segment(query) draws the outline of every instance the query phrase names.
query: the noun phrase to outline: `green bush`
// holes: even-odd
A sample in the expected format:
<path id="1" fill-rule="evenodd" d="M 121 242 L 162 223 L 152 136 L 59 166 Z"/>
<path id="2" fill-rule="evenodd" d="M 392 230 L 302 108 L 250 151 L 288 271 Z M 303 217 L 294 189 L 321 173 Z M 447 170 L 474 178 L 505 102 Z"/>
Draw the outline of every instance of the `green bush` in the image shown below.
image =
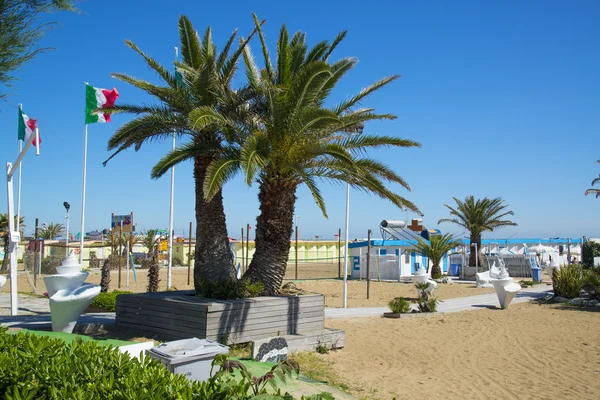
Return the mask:
<path id="1" fill-rule="evenodd" d="M 239 279 L 232 278 L 224 280 L 218 281 L 213 281 L 206 279 L 201 279 L 199 283 L 198 297 L 226 300 L 248 298 L 257 297 L 261 295 L 264 289 L 264 285 L 260 282 L 250 283 L 250 281 L 246 279 Z"/>
<path id="2" fill-rule="evenodd" d="M 552 276 L 554 295 L 557 296 L 564 297 L 570 299 L 579 297 L 583 284 L 582 266 L 575 264 L 571 265 L 564 265 L 559 268 L 561 269 L 555 269 Z"/>
<path id="3" fill-rule="evenodd" d="M 430 283 L 426 282 L 424 283 L 415 284 L 419 295 L 417 300 L 419 311 L 427 313 L 432 312 L 437 312 L 437 306 L 441 301 L 438 297 L 434 296 L 426 290 L 429 288 Z"/>
<path id="4" fill-rule="evenodd" d="M 600 300 L 600 267 L 592 267 L 594 268 L 587 269 L 583 271 L 583 289 L 591 295 L 595 295 L 596 299 Z"/>
<path id="5" fill-rule="evenodd" d="M 101 293 L 94 299 L 90 305 L 90 307 L 99 308 L 103 309 L 108 312 L 116 312 L 116 299 L 117 295 L 124 294 L 133 294 L 129 291 L 122 291 L 116 290 L 114 291 Z"/>
<path id="6" fill-rule="evenodd" d="M 298 364 L 291 360 L 282 361 L 261 377 L 253 377 L 239 361 L 229 360 L 223 355 L 218 355 L 213 364 L 216 374 L 206 381 L 188 381 L 185 375 L 173 375 L 157 361 L 147 356 L 138 360 L 109 347 L 93 342 L 74 342 L 68 345 L 58 339 L 25 333 L 8 334 L 0 327 L 0 398 L 8 400 L 43 399 L 53 400 L 66 399 L 105 399 L 109 400 L 124 399 L 185 399 L 196 400 L 269 399 L 289 400 L 294 398 L 287 394 L 283 395 L 276 387 L 276 378 L 284 379 L 299 371 Z M 310 397 L 302 397 L 306 400 L 332 400 L 331 394 L 323 393 Z M 267 395 L 267 385 L 273 386 L 274 395 Z M 233 376 L 234 371 L 238 371 L 239 379 Z"/>
<path id="7" fill-rule="evenodd" d="M 99 268 L 100 266 L 100 264 L 95 251 L 90 251 L 89 256 L 89 268 Z"/>
<path id="8" fill-rule="evenodd" d="M 388 304 L 388 306 L 393 313 L 397 314 L 410 313 L 411 311 L 411 307 L 410 302 L 403 298 L 399 297 L 391 300 Z"/>
<path id="9" fill-rule="evenodd" d="M 582 248 L 582 263 L 584 267 L 593 267 L 594 263 L 594 257 L 600 257 L 600 243 L 595 242 L 589 241 L 584 242 Z"/>
<path id="10" fill-rule="evenodd" d="M 178 257 L 173 257 L 172 260 L 172 266 L 183 266 L 182 260 Z"/>

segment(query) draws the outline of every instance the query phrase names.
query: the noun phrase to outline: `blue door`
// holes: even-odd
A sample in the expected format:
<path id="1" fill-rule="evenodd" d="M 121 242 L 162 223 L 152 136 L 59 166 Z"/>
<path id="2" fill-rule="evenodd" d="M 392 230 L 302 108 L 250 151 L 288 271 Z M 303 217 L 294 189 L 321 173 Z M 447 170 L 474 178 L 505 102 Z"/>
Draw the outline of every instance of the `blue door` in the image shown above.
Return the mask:
<path id="1" fill-rule="evenodd" d="M 387 255 L 387 249 L 380 249 L 379 251 L 379 255 Z"/>
<path id="2" fill-rule="evenodd" d="M 415 270 L 416 257 L 416 253 L 415 252 L 411 252 L 411 274 L 414 274 Z"/>
<path id="3" fill-rule="evenodd" d="M 448 271 L 448 255 L 446 254 L 443 259 L 443 265 L 442 267 L 443 273 L 447 273 Z"/>
<path id="4" fill-rule="evenodd" d="M 427 270 L 428 264 L 427 259 L 428 258 L 424 255 L 421 256 L 422 260 L 422 267 L 426 270 Z"/>

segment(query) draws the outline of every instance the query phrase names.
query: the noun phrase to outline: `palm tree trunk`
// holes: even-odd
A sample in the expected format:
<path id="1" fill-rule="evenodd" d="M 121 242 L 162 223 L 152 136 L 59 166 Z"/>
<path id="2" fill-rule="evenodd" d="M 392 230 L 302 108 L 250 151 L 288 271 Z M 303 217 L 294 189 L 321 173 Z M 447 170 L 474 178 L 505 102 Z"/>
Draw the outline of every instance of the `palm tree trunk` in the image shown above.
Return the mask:
<path id="1" fill-rule="evenodd" d="M 433 264 L 431 270 L 431 276 L 433 279 L 437 279 L 441 277 L 442 273 L 441 269 L 439 264 Z"/>
<path id="2" fill-rule="evenodd" d="M 471 246 L 469 260 L 469 266 L 474 267 L 477 265 L 476 262 L 476 258 L 474 257 L 478 256 L 479 257 L 478 264 L 482 268 L 481 247 L 481 234 L 471 234 L 470 237 L 470 241 L 471 245 L 475 244 L 476 242 L 477 246 L 477 251 L 475 251 L 475 246 Z"/>
<path id="3" fill-rule="evenodd" d="M 249 267 L 244 277 L 253 282 L 262 281 L 265 294 L 272 295 L 277 293 L 281 286 L 286 269 L 289 255 L 290 241 L 293 225 L 293 215 L 296 198 L 295 193 L 298 184 L 277 178 L 264 178 L 261 183 L 259 193 L 260 208 L 261 212 L 257 219 L 255 244 L 256 249 Z"/>
<path id="4" fill-rule="evenodd" d="M 0 269 L 0 272 L 4 272 L 8 271 L 9 251 L 8 253 L 9 244 L 7 239 L 5 239 L 4 244 L 4 255 L 3 259 L 2 266 Z"/>
<path id="5" fill-rule="evenodd" d="M 210 201 L 205 201 L 203 186 L 208 167 L 213 159 L 209 157 L 200 157 L 194 158 L 194 169 L 196 204 L 196 240 L 195 251 L 194 284 L 197 292 L 201 292 L 201 282 L 205 279 L 212 281 L 221 281 L 235 276 L 235 269 L 229 245 L 222 193 L 221 189 Z"/>

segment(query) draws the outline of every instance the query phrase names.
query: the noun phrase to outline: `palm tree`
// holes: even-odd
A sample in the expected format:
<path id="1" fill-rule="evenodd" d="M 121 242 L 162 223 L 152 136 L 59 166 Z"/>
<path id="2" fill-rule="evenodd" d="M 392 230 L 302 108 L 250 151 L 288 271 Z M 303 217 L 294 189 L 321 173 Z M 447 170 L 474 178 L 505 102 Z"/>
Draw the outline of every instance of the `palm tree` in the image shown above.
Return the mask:
<path id="1" fill-rule="evenodd" d="M 179 20 L 180 47 L 183 61 L 176 63 L 178 73 L 171 72 L 141 50 L 132 41 L 126 41 L 127 45 L 144 58 L 149 67 L 159 75 L 163 82 L 160 86 L 118 72 L 112 76 L 144 91 L 160 101 L 159 105 L 119 105 L 108 111 L 113 113 L 124 112 L 136 115 L 134 119 L 120 127 L 109 140 L 108 148 L 115 151 L 111 158 L 122 151 L 132 147 L 137 151 L 143 144 L 157 140 L 170 139 L 174 131 L 180 137 L 186 137 L 190 139 L 185 146 L 197 146 L 207 150 L 193 156 L 196 205 L 196 236 L 194 280 L 197 291 L 202 278 L 219 281 L 236 275 L 229 246 L 222 195 L 220 190 L 206 201 L 203 184 L 209 166 L 214 158 L 214 153 L 226 135 L 214 126 L 203 126 L 200 130 L 188 125 L 188 114 L 197 107 L 213 107 L 225 114 L 236 113 L 239 105 L 245 102 L 244 94 L 235 92 L 230 87 L 244 48 L 254 33 L 242 40 L 230 55 L 238 30 L 232 33 L 222 51 L 218 52 L 212 38 L 211 27 L 207 28 L 202 41 L 186 16 L 181 16 Z"/>
<path id="2" fill-rule="evenodd" d="M 43 223 L 42 227 L 39 231 L 39 237 L 45 240 L 53 240 L 57 237 L 62 235 L 66 231 L 63 225 L 59 223 L 51 223 L 47 224 Z"/>
<path id="3" fill-rule="evenodd" d="M 373 193 L 390 200 L 397 206 L 417 210 L 415 205 L 384 187 L 383 181 L 396 182 L 408 189 L 406 182 L 382 163 L 367 157 L 365 153 L 368 148 L 389 146 L 402 147 L 420 146 L 416 142 L 388 136 L 350 135 L 343 132 L 371 120 L 394 119 L 394 115 L 373 113 L 373 109 L 354 107 L 366 97 L 399 77 L 393 76 L 381 80 L 332 108 L 326 108 L 324 104 L 338 81 L 356 64 L 356 60 L 348 58 L 332 63 L 327 62 L 331 53 L 345 36 L 346 32 L 340 33 L 332 43 L 320 42 L 310 49 L 306 45 L 304 33 L 298 32 L 290 39 L 285 25 L 281 28 L 277 49 L 277 64 L 275 68 L 271 62 L 258 19 L 254 16 L 256 29 L 261 42 L 265 65 L 264 70 L 258 70 L 248 46 L 244 51 L 244 61 L 248 85 L 246 91 L 253 94 L 246 107 L 250 117 L 244 121 L 233 120 L 213 108 L 199 107 L 189 114 L 191 126 L 199 129 L 216 124 L 229 127 L 238 134 L 237 140 L 222 148 L 217 159 L 210 165 L 204 185 L 205 196 L 209 199 L 221 192 L 222 185 L 238 171 L 243 170 L 245 182 L 249 185 L 256 179 L 259 184 L 260 213 L 256 226 L 256 251 L 245 277 L 254 282 L 262 282 L 266 294 L 276 293 L 279 289 L 287 266 L 297 187 L 305 183 L 323 214 L 327 216 L 326 208 L 317 183 L 318 179 L 336 183 L 347 182 L 354 187 Z M 167 155 L 153 170 L 153 175 L 160 176 L 179 158 L 188 157 L 200 149 L 184 149 Z"/>
<path id="4" fill-rule="evenodd" d="M 592 194 L 594 194 L 596 198 L 599 198 L 600 196 L 600 189 L 594 188 L 589 188 L 591 189 L 587 189 L 585 193 L 586 196 Z M 600 176 L 599 176 L 592 181 L 591 186 L 593 186 L 599 183 L 600 183 Z M 598 161 L 596 162 L 600 164 L 600 160 L 596 160 Z"/>
<path id="5" fill-rule="evenodd" d="M 509 215 L 514 215 L 513 211 L 506 211 L 507 205 L 502 198 L 498 198 L 490 199 L 486 197 L 476 200 L 472 195 L 465 198 L 464 202 L 456 198 L 453 198 L 456 203 L 456 208 L 446 205 L 449 210 L 453 218 L 444 219 L 440 219 L 437 224 L 449 222 L 456 224 L 464 228 L 470 232 L 470 241 L 471 245 L 477 244 L 477 252 L 471 250 L 469 260 L 469 266 L 476 266 L 476 254 L 481 252 L 481 236 L 484 231 L 492 231 L 498 228 L 508 226 L 517 226 L 517 224 L 509 220 L 501 219 Z M 482 265 L 481 258 L 478 254 L 479 260 L 479 265 Z"/>
<path id="6" fill-rule="evenodd" d="M 152 259 L 156 261 L 158 245 L 161 237 L 157 234 L 157 230 L 153 230 L 151 229 L 145 234 L 138 235 L 137 242 L 139 243 L 148 249 L 147 256 Z"/>
<path id="7" fill-rule="evenodd" d="M 10 244 L 9 237 L 8 214 L 0 214 L 0 240 L 2 240 L 3 244 L 4 255 L 2 265 L 0 271 L 6 271 L 8 268 L 8 263 L 10 255 L 9 252 L 9 246 Z M 24 228 L 24 217 L 20 217 L 20 228 Z M 16 222 L 16 216 L 15 219 Z"/>
<path id="8" fill-rule="evenodd" d="M 431 276 L 435 279 L 440 278 L 442 274 L 440 264 L 447 252 L 459 246 L 461 243 L 455 240 L 451 234 L 447 233 L 443 235 L 435 235 L 431 236 L 429 242 L 420 238 L 417 238 L 417 243 L 415 246 L 419 252 L 430 259 L 432 263 Z"/>

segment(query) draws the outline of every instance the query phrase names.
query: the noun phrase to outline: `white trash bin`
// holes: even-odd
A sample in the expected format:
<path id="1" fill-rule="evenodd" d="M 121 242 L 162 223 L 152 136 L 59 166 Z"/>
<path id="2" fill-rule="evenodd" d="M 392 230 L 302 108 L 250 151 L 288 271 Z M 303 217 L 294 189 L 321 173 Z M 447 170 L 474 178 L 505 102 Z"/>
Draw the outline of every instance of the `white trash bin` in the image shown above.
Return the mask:
<path id="1" fill-rule="evenodd" d="M 160 361 L 174 374 L 183 374 L 190 380 L 207 380 L 210 376 L 211 365 L 216 355 L 228 353 L 229 347 L 207 339 L 191 338 L 163 343 L 147 351 L 147 354 Z"/>

